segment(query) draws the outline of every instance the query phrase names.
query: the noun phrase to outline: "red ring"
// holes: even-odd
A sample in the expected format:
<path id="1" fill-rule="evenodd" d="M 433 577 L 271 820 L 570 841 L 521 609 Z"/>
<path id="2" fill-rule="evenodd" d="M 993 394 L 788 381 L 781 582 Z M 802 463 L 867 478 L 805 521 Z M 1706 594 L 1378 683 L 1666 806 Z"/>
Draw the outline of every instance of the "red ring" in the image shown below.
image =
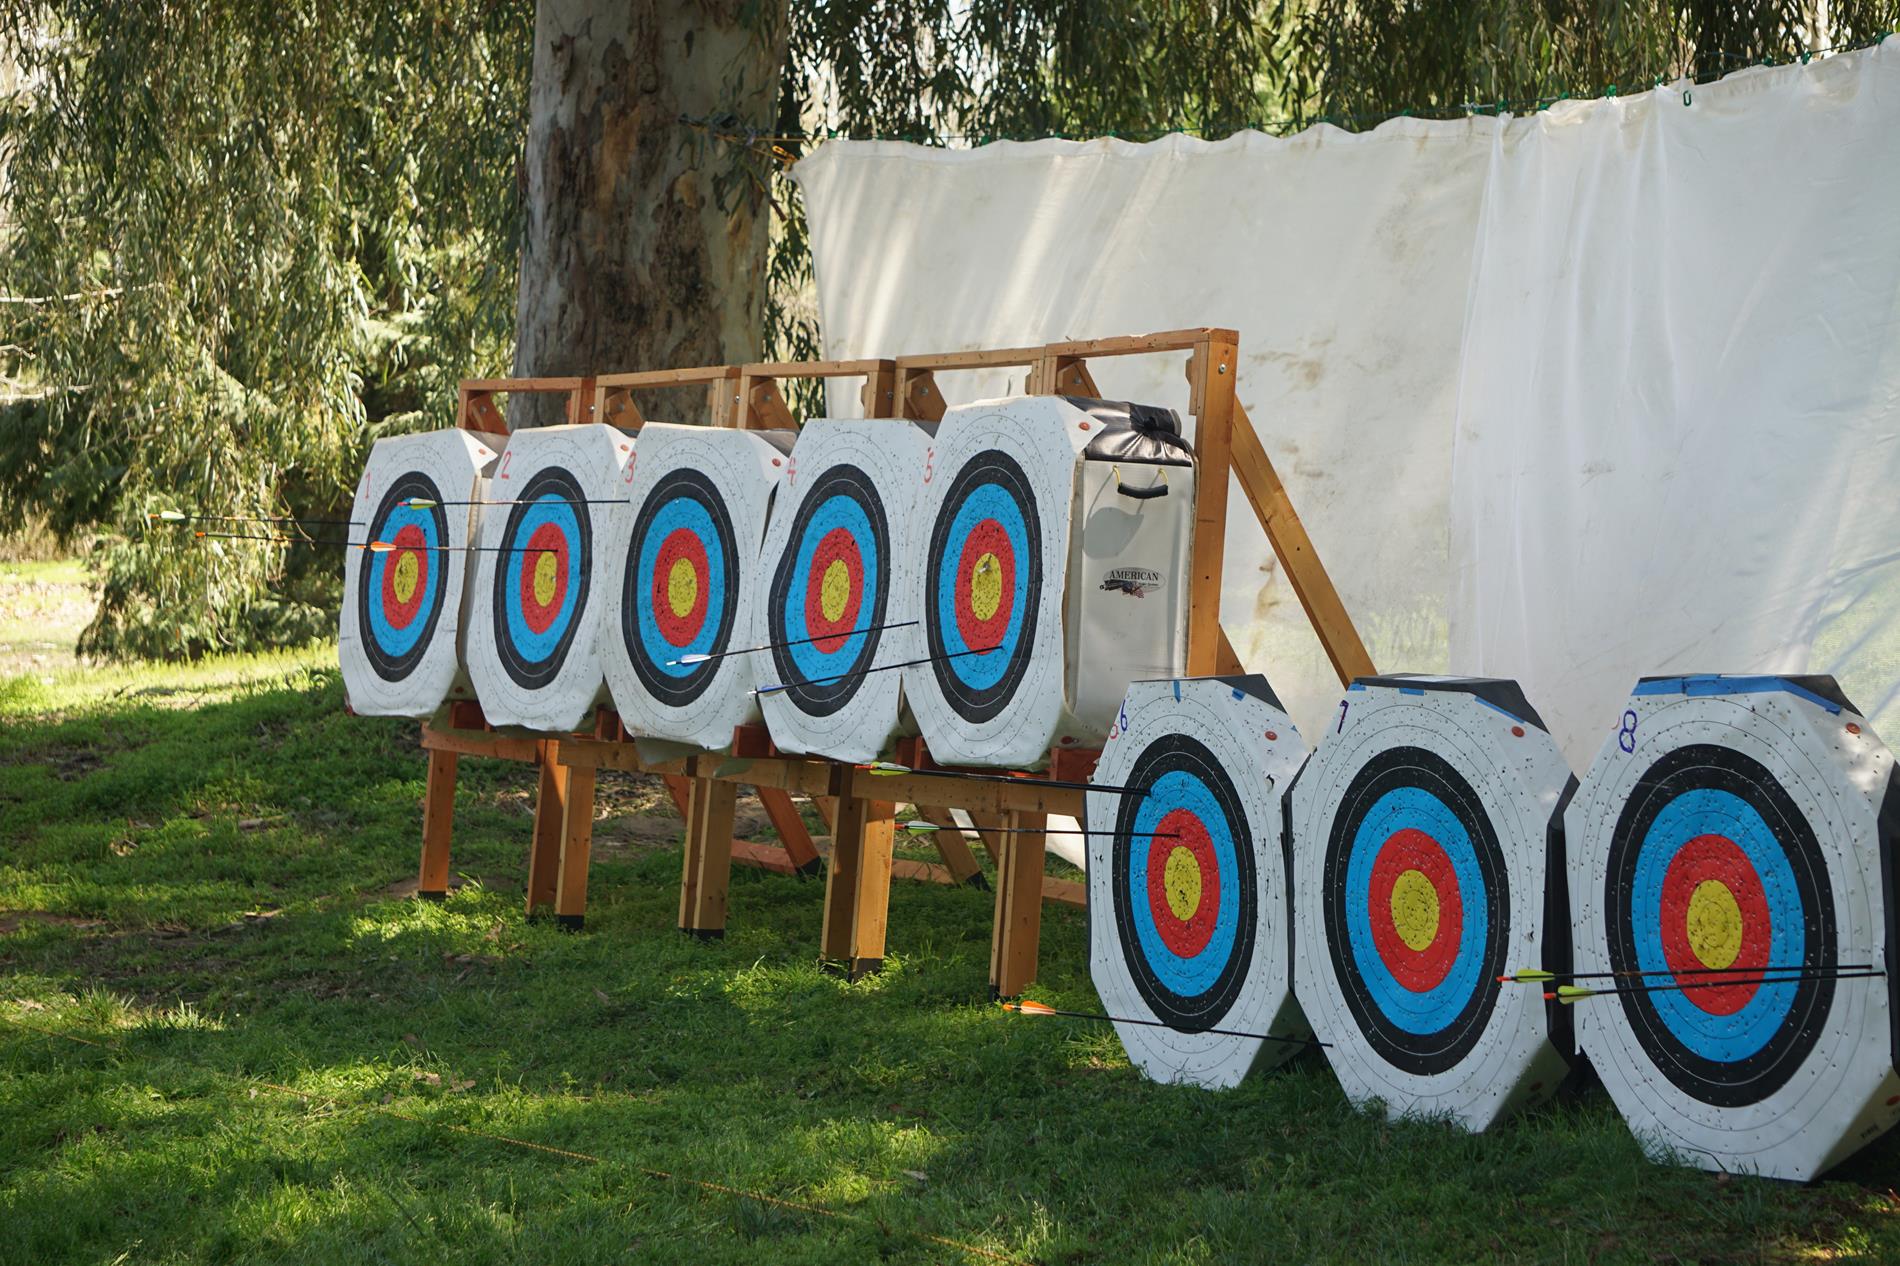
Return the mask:
<path id="1" fill-rule="evenodd" d="M 1742 941 L 1734 962 L 1740 966 L 1742 983 L 1684 990 L 1682 995 L 1701 1010 L 1714 1015 L 1732 1015 L 1747 1005 L 1757 991 L 1760 968 L 1772 966 L 1772 920 L 1760 876 L 1741 848 L 1725 836 L 1711 833 L 1697 836 L 1682 844 L 1664 872 L 1659 923 L 1665 959 L 1677 983 L 1704 986 L 1732 978 L 1725 974 L 1711 974 L 1688 940 L 1689 901 L 1702 881 L 1720 881 L 1736 900 L 1742 924 Z"/>
<path id="2" fill-rule="evenodd" d="M 395 629 L 403 629 L 415 618 L 429 582 L 429 553 L 425 535 L 415 523 L 408 523 L 398 530 L 391 542 L 397 549 L 387 554 L 383 560 L 381 598 L 384 618 Z M 418 563 L 418 576 L 416 585 L 407 601 L 397 598 L 394 589 L 395 566 L 406 553 L 413 553 Z"/>
<path id="3" fill-rule="evenodd" d="M 992 517 L 977 522 L 966 538 L 957 562 L 953 598 L 958 629 L 966 647 L 972 650 L 1002 646 L 1013 613 L 1015 557 L 1008 536 L 1001 524 Z M 1000 595 L 997 609 L 988 620 L 977 617 L 971 604 L 975 568 L 984 554 L 996 556 L 1000 567 Z"/>
<path id="4" fill-rule="evenodd" d="M 519 575 L 520 602 L 524 621 L 532 632 L 538 635 L 546 631 L 562 610 L 567 591 L 568 563 L 568 544 L 565 533 L 553 523 L 543 522 L 535 528 L 522 552 L 522 564 Z M 550 602 L 543 606 L 534 596 L 534 576 L 543 556 L 551 551 L 555 564 L 555 590 Z"/>
<path id="5" fill-rule="evenodd" d="M 824 654 L 834 653 L 844 646 L 847 635 L 857 628 L 863 590 L 863 562 L 856 540 L 846 528 L 831 528 L 821 539 L 815 549 L 807 575 L 805 602 L 806 635 L 814 639 L 811 645 Z M 846 605 L 837 620 L 827 620 L 823 614 L 822 589 L 825 572 L 833 561 L 842 561 L 848 570 L 848 589 Z"/>
<path id="6" fill-rule="evenodd" d="M 1205 824 L 1189 809 L 1176 808 L 1165 814 L 1155 826 L 1156 835 L 1149 840 L 1147 867 L 1147 892 L 1152 920 L 1165 946 L 1179 958 L 1196 957 L 1209 943 L 1216 925 L 1220 903 L 1219 868 Z M 1177 919 L 1168 901 L 1165 883 L 1165 864 L 1175 848 L 1188 848 L 1200 870 L 1199 904 L 1187 920 Z"/>
<path id="7" fill-rule="evenodd" d="M 1428 992 L 1445 980 L 1457 958 L 1462 935 L 1462 900 L 1455 870 L 1442 845 L 1423 830 L 1406 826 L 1389 836 L 1375 856 L 1368 900 L 1368 917 L 1376 948 L 1384 964 L 1401 986 L 1416 993 Z M 1438 899 L 1438 923 L 1432 940 L 1423 950 L 1414 950 L 1400 935 L 1391 913 L 1392 894 L 1398 878 L 1407 870 L 1419 870 L 1431 884 Z"/>
<path id="8" fill-rule="evenodd" d="M 663 638 L 673 647 L 687 646 L 699 635 L 707 616 L 710 586 L 710 565 L 704 543 L 687 528 L 675 528 L 664 539 L 658 551 L 651 580 L 651 600 L 657 626 Z M 698 582 L 693 606 L 682 616 L 673 613 L 667 592 L 668 582 L 674 564 L 682 559 L 688 563 Z"/>

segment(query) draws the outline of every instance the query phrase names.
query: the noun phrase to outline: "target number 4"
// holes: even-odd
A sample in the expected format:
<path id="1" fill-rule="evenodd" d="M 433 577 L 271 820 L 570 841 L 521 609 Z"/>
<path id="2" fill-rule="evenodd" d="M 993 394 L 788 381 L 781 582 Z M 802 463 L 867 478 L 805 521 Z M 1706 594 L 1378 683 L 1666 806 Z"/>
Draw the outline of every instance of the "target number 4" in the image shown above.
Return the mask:
<path id="1" fill-rule="evenodd" d="M 1635 749 L 1636 733 L 1639 718 L 1634 710 L 1625 710 L 1621 720 L 1621 727 L 1618 732 L 1618 745 L 1625 754 L 1633 754 Z"/>

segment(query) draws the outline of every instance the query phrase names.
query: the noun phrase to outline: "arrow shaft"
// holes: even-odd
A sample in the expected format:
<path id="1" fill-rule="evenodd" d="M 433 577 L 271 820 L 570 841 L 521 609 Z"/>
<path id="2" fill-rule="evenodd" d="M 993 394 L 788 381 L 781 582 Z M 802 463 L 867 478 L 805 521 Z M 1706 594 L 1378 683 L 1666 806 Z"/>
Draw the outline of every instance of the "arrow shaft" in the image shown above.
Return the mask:
<path id="1" fill-rule="evenodd" d="M 1120 832 L 1078 829 L 1070 830 L 1055 828 L 1001 828 L 965 827 L 950 825 L 925 824 L 919 828 L 907 823 L 905 827 L 913 832 L 926 834 L 938 831 L 971 832 L 982 834 L 1074 835 L 1083 836 L 1118 836 Z M 1129 838 L 1178 838 L 1178 832 L 1130 832 Z"/>
<path id="2" fill-rule="evenodd" d="M 1863 970 L 1776 976 L 1754 973 L 1752 979 L 1705 981 L 1667 985 L 1622 986 L 1603 989 L 1594 989 L 1572 995 L 1573 999 L 1596 996 L 1635 995 L 1658 992 L 1671 992 L 1730 987 L 1880 978 L 1885 976 L 1885 971 Z"/>
<path id="3" fill-rule="evenodd" d="M 970 655 L 987 654 L 999 650 L 999 645 L 931 656 L 888 664 L 856 669 L 837 675 L 787 683 L 781 683 L 757 689 L 754 694 L 763 695 L 812 686 L 829 684 L 873 673 L 926 664 Z"/>
<path id="4" fill-rule="evenodd" d="M 1657 969 L 1560 973 L 1551 973 L 1548 979 L 1561 980 L 1700 976 L 1764 974 L 1811 970 L 1814 964 L 1792 964 L 1777 966 L 1682 969 Z M 1845 964 L 1832 969 L 1837 972 L 1868 971 L 1877 970 L 1870 964 Z M 1512 983 L 1541 983 L 1541 978 L 1527 981 L 1512 980 Z"/>
<path id="5" fill-rule="evenodd" d="M 754 653 L 836 639 L 840 639 L 871 632 L 914 626 L 919 621 L 911 620 L 862 627 L 844 632 L 800 639 L 790 639 L 706 655 L 691 661 L 696 664 L 716 661 L 727 657 Z M 668 663 L 677 664 L 685 661 L 675 660 Z"/>
<path id="6" fill-rule="evenodd" d="M 440 552 L 466 551 L 485 552 L 557 553 L 559 549 L 553 547 L 511 546 L 492 547 L 475 545 L 458 546 L 402 545 L 384 541 L 368 542 L 275 535 L 206 532 L 200 531 L 193 534 L 195 539 L 229 539 L 262 541 L 276 543 L 318 545 L 333 545 L 368 550 L 377 545 L 386 545 L 391 548 L 386 552 L 429 551 Z"/>
<path id="7" fill-rule="evenodd" d="M 1116 1017 L 1102 1013 L 1091 1013 L 1052 1008 L 1033 1011 L 1018 1011 L 1019 1014 L 1058 1017 L 1099 1022 L 1120 1023 L 1168 1029 L 1179 1032 L 1187 1032 L 1163 1021 L 1128 1017 Z M 1192 1032 L 1326 1048 L 1330 1044 L 1310 1037 L 1306 1038 L 1211 1028 Z"/>

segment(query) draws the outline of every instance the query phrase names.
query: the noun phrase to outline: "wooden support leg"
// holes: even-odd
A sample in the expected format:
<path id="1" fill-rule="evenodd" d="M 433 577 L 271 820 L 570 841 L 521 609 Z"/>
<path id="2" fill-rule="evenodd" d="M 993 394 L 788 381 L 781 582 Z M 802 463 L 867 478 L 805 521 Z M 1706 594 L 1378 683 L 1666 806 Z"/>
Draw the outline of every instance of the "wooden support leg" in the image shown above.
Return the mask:
<path id="1" fill-rule="evenodd" d="M 590 766 L 566 770 L 567 783 L 562 818 L 562 833 L 555 909 L 557 924 L 565 930 L 579 931 L 584 925 L 587 882 L 591 851 L 591 837 L 595 798 L 596 770 Z"/>
<path id="2" fill-rule="evenodd" d="M 988 890 L 989 885 L 961 830 L 953 829 L 931 833 L 930 838 L 937 848 L 955 883 Z M 926 821 L 953 828 L 957 822 L 948 807 L 917 805 L 917 811 Z"/>
<path id="3" fill-rule="evenodd" d="M 805 824 L 789 794 L 782 789 L 762 786 L 758 788 L 759 799 L 773 826 L 795 873 L 801 877 L 815 875 L 821 869 L 821 860 Z"/>
<path id="4" fill-rule="evenodd" d="M 446 898 L 448 886 L 455 788 L 457 780 L 458 755 L 434 749 L 429 755 L 424 805 L 423 840 L 419 869 L 418 897 L 439 901 Z"/>
<path id="5" fill-rule="evenodd" d="M 685 837 L 679 922 L 681 930 L 707 940 L 723 937 L 727 918 L 727 901 L 731 867 L 735 785 L 724 780 L 693 779 L 691 787 Z"/>
<path id="6" fill-rule="evenodd" d="M 1001 856 L 995 900 L 991 970 L 991 995 L 997 998 L 1017 998 L 1034 979 L 1038 960 L 1045 843 L 1041 834 L 1009 834 L 998 837 Z M 1046 814 L 1012 813 L 1005 816 L 1004 827 L 1039 830 L 1046 824 Z"/>
<path id="7" fill-rule="evenodd" d="M 534 813 L 533 834 L 527 881 L 526 912 L 530 919 L 544 913 L 554 904 L 557 892 L 567 788 L 571 770 L 555 763 L 550 745 L 544 742 L 539 745 L 539 779 Z"/>
<path id="8" fill-rule="evenodd" d="M 881 969 L 884 959 L 892 865 L 894 803 L 841 796 L 838 801 L 831 861 L 828 873 L 821 945 L 823 962 L 853 981 Z"/>

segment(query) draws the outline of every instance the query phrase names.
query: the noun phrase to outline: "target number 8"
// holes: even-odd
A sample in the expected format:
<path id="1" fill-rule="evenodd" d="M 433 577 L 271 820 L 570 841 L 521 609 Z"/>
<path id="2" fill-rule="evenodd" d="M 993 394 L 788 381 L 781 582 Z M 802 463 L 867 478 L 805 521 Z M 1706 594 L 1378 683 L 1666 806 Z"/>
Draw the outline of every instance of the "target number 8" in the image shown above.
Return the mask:
<path id="1" fill-rule="evenodd" d="M 1639 718 L 1634 710 L 1625 710 L 1621 720 L 1621 727 L 1618 732 L 1618 745 L 1625 754 L 1634 754 L 1636 730 Z"/>

